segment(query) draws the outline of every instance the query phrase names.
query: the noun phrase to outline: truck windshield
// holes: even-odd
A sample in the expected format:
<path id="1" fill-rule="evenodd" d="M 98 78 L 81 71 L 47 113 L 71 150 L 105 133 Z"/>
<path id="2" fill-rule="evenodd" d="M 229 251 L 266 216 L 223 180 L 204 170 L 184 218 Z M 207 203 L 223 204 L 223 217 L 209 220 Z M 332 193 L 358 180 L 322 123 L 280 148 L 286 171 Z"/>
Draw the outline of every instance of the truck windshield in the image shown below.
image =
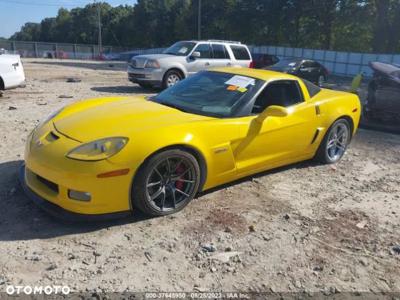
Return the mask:
<path id="1" fill-rule="evenodd" d="M 163 51 L 164 54 L 168 54 L 180 56 L 187 56 L 192 50 L 196 44 L 197 43 L 191 42 L 177 42 L 170 47 Z"/>
<path id="2" fill-rule="evenodd" d="M 212 71 L 204 71 L 194 75 L 167 89 L 155 96 L 150 98 L 149 100 L 186 112 L 214 117 L 231 117 L 253 97 L 260 88 L 264 82 L 262 80 L 234 74 Z"/>

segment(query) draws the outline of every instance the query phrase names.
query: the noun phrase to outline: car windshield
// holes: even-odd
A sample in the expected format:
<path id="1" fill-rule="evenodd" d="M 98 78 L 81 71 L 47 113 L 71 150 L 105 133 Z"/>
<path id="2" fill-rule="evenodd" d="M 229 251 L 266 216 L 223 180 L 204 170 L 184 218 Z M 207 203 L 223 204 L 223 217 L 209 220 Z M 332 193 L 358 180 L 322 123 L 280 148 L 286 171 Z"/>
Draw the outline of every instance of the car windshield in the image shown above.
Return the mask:
<path id="1" fill-rule="evenodd" d="M 237 75 L 229 73 L 225 73 L 212 71 L 202 71 L 180 82 L 172 87 L 165 90 L 156 96 L 149 98 L 149 100 L 187 112 L 197 114 L 215 117 L 230 117 L 234 115 L 236 111 L 251 99 L 261 87 L 264 81 L 250 77 Z"/>
<path id="2" fill-rule="evenodd" d="M 170 47 L 163 51 L 164 54 L 168 54 L 180 56 L 186 56 L 189 54 L 196 44 L 197 43 L 191 42 L 177 42 Z"/>
<path id="3" fill-rule="evenodd" d="M 274 65 L 274 67 L 287 68 L 293 68 L 297 67 L 300 63 L 301 62 L 300 60 L 288 59 L 282 58 L 279 62 Z"/>
<path id="4" fill-rule="evenodd" d="M 395 71 L 391 73 L 391 76 L 396 77 L 394 78 L 400 79 L 400 69 L 399 71 Z"/>

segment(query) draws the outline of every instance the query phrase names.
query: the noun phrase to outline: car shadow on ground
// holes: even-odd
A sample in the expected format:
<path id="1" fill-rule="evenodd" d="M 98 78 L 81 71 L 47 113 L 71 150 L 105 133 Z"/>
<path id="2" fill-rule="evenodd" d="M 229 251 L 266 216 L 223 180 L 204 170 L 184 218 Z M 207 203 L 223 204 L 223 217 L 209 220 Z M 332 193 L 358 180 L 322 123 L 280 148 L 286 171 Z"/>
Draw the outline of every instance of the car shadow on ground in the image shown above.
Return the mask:
<path id="1" fill-rule="evenodd" d="M 73 234 L 85 233 L 116 226 L 120 226 L 125 224 L 139 222 L 147 219 L 144 215 L 137 212 L 128 217 L 119 220 L 96 222 L 83 223 L 81 222 L 77 223 L 65 222 L 55 219 L 44 212 L 39 208 L 29 199 L 25 195 L 18 179 L 18 172 L 23 161 L 11 161 L 0 164 L 0 205 L 2 208 L 0 215 L 0 241 L 10 241 L 40 239 L 45 239 Z"/>
<path id="2" fill-rule="evenodd" d="M 94 91 L 102 93 L 114 93 L 112 94 L 119 93 L 130 93 L 135 94 L 133 93 L 150 94 L 154 94 L 158 92 L 156 89 L 145 89 L 137 85 L 128 85 L 124 86 L 106 86 L 92 87 L 91 90 Z"/>
<path id="3" fill-rule="evenodd" d="M 106 228 L 141 222 L 150 219 L 136 210 L 131 216 L 117 220 L 85 223 L 81 222 L 75 223 L 62 221 L 54 218 L 43 211 L 32 202 L 24 193 L 18 179 L 18 173 L 23 161 L 12 161 L 0 164 L 0 205 L 3 209 L 0 215 L 0 241 L 15 241 L 37 239 L 45 239 L 74 234 L 79 234 L 91 232 Z M 198 194 L 196 198 L 201 201 L 202 196 L 248 181 L 252 181 L 258 178 L 294 168 L 306 168 L 318 166 L 319 164 L 312 161 L 307 161 L 259 173 L 255 175 L 246 177 L 227 184 L 222 185 Z"/>
<path id="4" fill-rule="evenodd" d="M 35 64 L 50 65 L 54 65 L 68 67 L 72 67 L 83 68 L 92 70 L 113 71 L 126 71 L 127 67 L 127 62 L 113 61 L 109 61 L 99 62 L 94 61 L 92 62 L 93 63 L 81 61 L 83 62 L 75 61 L 64 61 L 56 60 L 54 61 L 49 59 L 48 61 L 37 61 L 31 62 Z"/>
<path id="5" fill-rule="evenodd" d="M 199 198 L 208 194 L 237 185 L 245 182 L 257 180 L 259 178 L 266 176 L 271 175 L 282 172 L 292 169 L 303 169 L 316 167 L 322 165 L 314 160 L 307 160 L 309 161 L 304 161 L 288 165 L 265 171 L 248 176 L 233 181 L 199 193 L 196 198 Z"/>

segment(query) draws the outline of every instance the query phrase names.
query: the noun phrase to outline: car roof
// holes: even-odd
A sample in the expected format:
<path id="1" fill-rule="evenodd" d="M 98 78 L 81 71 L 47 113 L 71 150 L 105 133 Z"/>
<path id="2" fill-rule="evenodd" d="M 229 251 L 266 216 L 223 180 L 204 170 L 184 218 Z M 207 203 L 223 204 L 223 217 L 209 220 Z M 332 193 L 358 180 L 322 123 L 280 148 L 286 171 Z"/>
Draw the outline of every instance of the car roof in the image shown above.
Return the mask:
<path id="1" fill-rule="evenodd" d="M 297 62 L 305 60 L 312 61 L 311 59 L 307 59 L 299 57 L 284 57 L 280 59 L 283 61 L 290 61 Z"/>
<path id="2" fill-rule="evenodd" d="M 209 70 L 211 71 L 222 72 L 237 75 L 247 76 L 250 77 L 266 81 L 272 80 L 283 79 L 283 80 L 287 79 L 289 80 L 298 79 L 297 77 L 286 73 L 277 72 L 269 70 L 258 69 L 248 68 L 238 68 L 228 67 L 224 67 L 222 68 L 213 68 Z"/>
<path id="3" fill-rule="evenodd" d="M 183 40 L 178 42 L 185 42 L 202 43 L 209 43 L 226 44 L 242 46 L 246 46 L 247 45 L 240 43 L 242 42 L 237 41 L 223 40 Z"/>

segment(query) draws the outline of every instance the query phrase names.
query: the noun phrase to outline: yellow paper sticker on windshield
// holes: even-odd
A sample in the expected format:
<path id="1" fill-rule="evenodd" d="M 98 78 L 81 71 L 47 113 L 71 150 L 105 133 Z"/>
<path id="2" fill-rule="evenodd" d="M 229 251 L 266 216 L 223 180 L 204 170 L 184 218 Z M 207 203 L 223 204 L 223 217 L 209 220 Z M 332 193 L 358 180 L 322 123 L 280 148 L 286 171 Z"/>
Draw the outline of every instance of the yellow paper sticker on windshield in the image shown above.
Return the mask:
<path id="1" fill-rule="evenodd" d="M 241 87 L 237 89 L 239 91 L 243 93 L 247 91 L 247 88 Z"/>

